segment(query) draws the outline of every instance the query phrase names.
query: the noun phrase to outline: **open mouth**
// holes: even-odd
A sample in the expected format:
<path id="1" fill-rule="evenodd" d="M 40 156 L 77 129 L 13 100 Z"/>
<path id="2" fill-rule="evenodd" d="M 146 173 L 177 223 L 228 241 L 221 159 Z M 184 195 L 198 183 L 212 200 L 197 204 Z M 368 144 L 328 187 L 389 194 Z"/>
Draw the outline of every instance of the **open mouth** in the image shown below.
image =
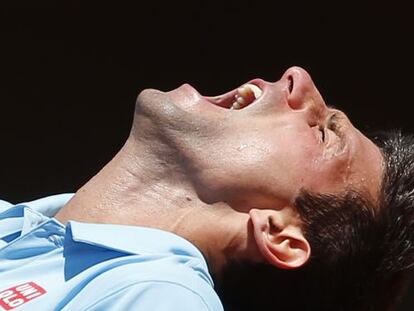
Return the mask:
<path id="1" fill-rule="evenodd" d="M 263 93 L 261 88 L 255 84 L 251 83 L 246 83 L 237 89 L 220 96 L 212 97 L 205 97 L 209 102 L 215 105 L 232 110 L 239 110 L 244 108 L 254 103 Z"/>

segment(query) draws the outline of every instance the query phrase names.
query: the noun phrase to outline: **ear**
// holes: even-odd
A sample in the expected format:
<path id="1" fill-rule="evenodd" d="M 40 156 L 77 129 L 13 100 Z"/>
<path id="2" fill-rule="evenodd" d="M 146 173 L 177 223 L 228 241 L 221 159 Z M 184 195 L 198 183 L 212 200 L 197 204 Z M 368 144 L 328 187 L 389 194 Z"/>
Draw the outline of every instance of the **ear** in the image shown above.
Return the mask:
<path id="1" fill-rule="evenodd" d="M 304 265 L 308 260 L 310 256 L 311 250 L 310 246 L 303 234 L 300 225 L 300 219 L 297 213 L 293 212 L 293 208 L 287 206 L 284 210 L 253 209 L 249 212 L 252 225 L 257 246 L 261 253 L 267 262 L 282 269 L 295 269 Z"/>

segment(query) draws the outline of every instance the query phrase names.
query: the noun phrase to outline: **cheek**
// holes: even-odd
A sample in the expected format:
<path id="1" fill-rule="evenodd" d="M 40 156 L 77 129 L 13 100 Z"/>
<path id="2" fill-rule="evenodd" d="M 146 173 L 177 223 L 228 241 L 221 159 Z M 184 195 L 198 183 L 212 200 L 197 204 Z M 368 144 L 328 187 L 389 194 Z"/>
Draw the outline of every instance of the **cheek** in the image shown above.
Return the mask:
<path id="1" fill-rule="evenodd" d="M 279 140 L 280 144 L 273 154 L 269 162 L 270 162 L 277 173 L 277 185 L 280 189 L 285 188 L 286 192 L 293 196 L 311 180 L 313 180 L 315 176 L 315 167 L 316 169 L 320 151 L 319 147 L 315 141 L 314 137 L 305 134 L 300 137 L 287 135 L 283 135 Z"/>
<path id="2" fill-rule="evenodd" d="M 200 184 L 200 189 L 204 191 L 208 190 L 218 196 L 222 196 L 249 201 L 259 197 L 268 199 L 273 202 L 280 200 L 287 202 L 292 200 L 311 174 L 319 148 L 316 137 L 308 128 L 301 130 L 290 125 L 278 126 L 265 126 L 261 123 L 242 127 L 232 127 L 239 130 L 225 131 L 212 143 L 206 143 L 197 155 L 197 179 Z"/>
<path id="3" fill-rule="evenodd" d="M 248 139 L 245 138 L 238 141 L 233 149 L 237 150 L 237 155 L 232 158 L 238 159 L 229 164 L 234 170 L 235 174 L 238 175 L 238 182 L 244 182 L 250 189 L 254 188 L 263 193 L 266 193 L 285 201 L 290 201 L 302 187 L 306 185 L 314 176 L 316 162 L 320 149 L 312 133 L 307 132 L 299 133 L 288 127 L 283 131 L 276 131 L 263 135 L 256 135 L 252 136 Z"/>

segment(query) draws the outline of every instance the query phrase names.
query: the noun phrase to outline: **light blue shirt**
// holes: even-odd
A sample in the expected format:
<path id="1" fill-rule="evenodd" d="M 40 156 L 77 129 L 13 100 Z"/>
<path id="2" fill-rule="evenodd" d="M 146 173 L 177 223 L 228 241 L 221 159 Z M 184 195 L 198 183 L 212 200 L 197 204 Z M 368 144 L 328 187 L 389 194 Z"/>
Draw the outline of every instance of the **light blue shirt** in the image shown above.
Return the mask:
<path id="1" fill-rule="evenodd" d="M 213 282 L 209 273 L 206 262 L 199 250 L 188 241 L 174 234 L 155 229 L 133 226 L 83 223 L 71 221 L 65 226 L 52 217 L 71 198 L 73 194 L 62 194 L 22 204 L 14 205 L 0 200 L 0 310 L 77 310 L 120 310 L 165 311 L 169 310 L 186 311 L 213 311 L 224 310 L 213 288 Z"/>

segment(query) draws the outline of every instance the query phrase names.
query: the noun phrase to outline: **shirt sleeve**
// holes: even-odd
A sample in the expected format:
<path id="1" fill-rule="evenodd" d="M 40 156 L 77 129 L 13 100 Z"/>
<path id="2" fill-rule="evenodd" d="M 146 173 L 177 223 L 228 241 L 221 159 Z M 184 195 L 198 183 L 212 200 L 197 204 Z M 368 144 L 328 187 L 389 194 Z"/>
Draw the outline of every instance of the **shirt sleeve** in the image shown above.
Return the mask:
<path id="1" fill-rule="evenodd" d="M 85 310 L 90 311 L 106 310 L 117 311 L 131 310 L 138 311 L 146 311 L 150 310 L 155 311 L 195 311 L 222 311 L 222 309 L 216 310 L 209 308 L 203 298 L 197 293 L 186 287 L 176 283 L 160 282 L 142 282 L 120 290 L 111 294 L 96 302 Z"/>

